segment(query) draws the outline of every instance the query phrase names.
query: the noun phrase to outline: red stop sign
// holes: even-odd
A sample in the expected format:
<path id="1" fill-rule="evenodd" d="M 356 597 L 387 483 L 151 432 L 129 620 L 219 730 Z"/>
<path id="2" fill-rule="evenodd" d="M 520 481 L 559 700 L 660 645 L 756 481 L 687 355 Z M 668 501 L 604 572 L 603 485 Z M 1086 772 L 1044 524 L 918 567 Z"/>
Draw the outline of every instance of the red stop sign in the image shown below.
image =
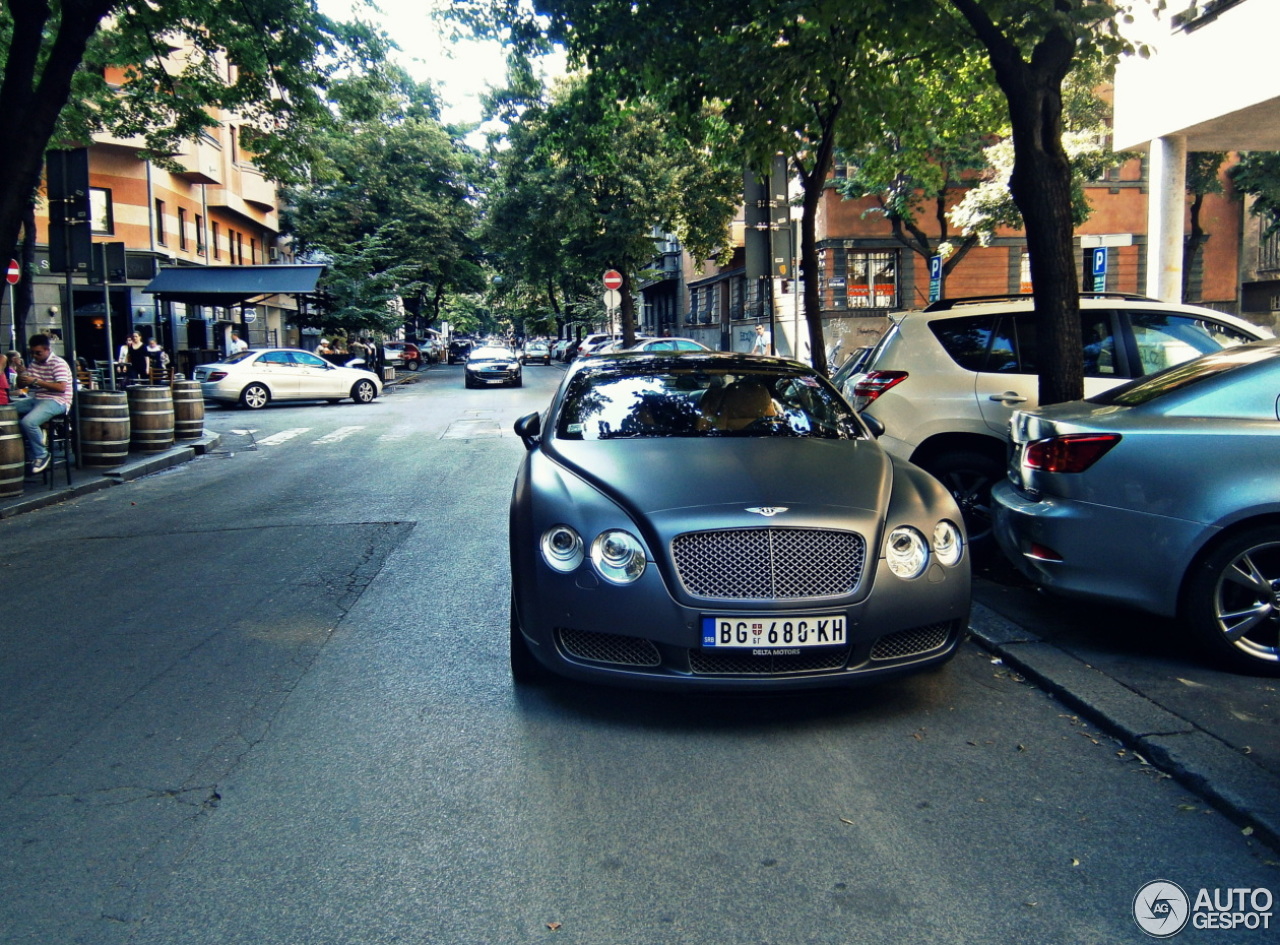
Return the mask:
<path id="1" fill-rule="evenodd" d="M 20 268 L 17 260 L 11 259 L 7 271 L 6 279 L 9 285 L 13 285 L 18 283 L 20 279 Z"/>
<path id="2" fill-rule="evenodd" d="M 623 282 L 623 277 L 621 273 L 616 270 L 610 269 L 603 274 L 603 283 L 606 289 L 613 290 L 621 289 Z"/>

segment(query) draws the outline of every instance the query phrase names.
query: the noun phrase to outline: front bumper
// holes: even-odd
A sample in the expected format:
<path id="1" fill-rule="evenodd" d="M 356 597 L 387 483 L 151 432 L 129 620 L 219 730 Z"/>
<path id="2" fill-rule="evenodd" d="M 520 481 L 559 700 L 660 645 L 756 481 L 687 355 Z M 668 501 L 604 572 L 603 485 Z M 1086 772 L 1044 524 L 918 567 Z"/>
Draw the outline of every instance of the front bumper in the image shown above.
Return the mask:
<path id="1" fill-rule="evenodd" d="M 654 566 L 633 586 L 619 588 L 592 582 L 589 575 L 539 574 L 536 588 L 517 583 L 514 594 L 517 622 L 536 658 L 551 671 L 578 680 L 653 690 L 782 691 L 851 687 L 926 669 L 952 659 L 967 630 L 970 602 L 968 561 L 947 570 L 935 564 L 927 574 L 910 583 L 891 577 L 857 603 L 788 602 L 707 602 L 694 605 L 678 602 L 668 593 Z M 842 647 L 813 647 L 784 652 L 705 648 L 701 644 L 702 616 L 762 615 L 778 616 L 844 615 L 849 639 Z"/>

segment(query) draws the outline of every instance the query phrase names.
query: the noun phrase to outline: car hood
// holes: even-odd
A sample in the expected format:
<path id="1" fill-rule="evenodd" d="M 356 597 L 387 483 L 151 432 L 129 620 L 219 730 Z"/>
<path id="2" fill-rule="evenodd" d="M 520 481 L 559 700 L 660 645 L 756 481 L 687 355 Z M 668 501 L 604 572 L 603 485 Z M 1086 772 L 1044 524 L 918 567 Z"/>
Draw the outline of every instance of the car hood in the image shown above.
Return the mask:
<path id="1" fill-rule="evenodd" d="M 724 527 L 726 517 L 745 525 L 760 525 L 768 518 L 778 525 L 830 524 L 831 516 L 874 517 L 887 506 L 893 477 L 891 462 L 874 441 L 797 438 L 712 438 L 624 439 L 608 441 L 556 441 L 545 449 L 548 456 L 634 514 L 656 520 L 672 517 L 688 519 L 693 510 Z"/>

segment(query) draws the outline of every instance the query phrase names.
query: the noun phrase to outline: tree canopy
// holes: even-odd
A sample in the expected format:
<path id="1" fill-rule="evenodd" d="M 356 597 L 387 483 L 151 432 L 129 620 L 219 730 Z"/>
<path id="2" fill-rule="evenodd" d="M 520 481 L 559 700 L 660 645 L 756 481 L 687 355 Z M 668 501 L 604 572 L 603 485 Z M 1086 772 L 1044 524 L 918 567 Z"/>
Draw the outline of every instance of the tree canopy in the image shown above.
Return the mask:
<path id="1" fill-rule="evenodd" d="M 338 24 L 319 13 L 313 0 L 256 0 L 252 3 L 226 3 L 212 0 L 25 0 L 0 7 L 0 112 L 11 121 L 5 149 L 0 149 L 0 244 L 13 247 L 40 180 L 46 148 L 84 146 L 94 132 L 107 131 L 122 139 L 138 139 L 142 155 L 160 160 L 180 141 L 192 138 L 214 121 L 209 109 L 226 109 L 241 117 L 243 145 L 268 177 L 294 179 L 316 154 L 313 129 L 328 118 L 321 91 L 332 73 L 353 63 L 377 61 L 385 52 L 386 39 L 367 26 Z"/>
<path id="2" fill-rule="evenodd" d="M 485 168 L 479 155 L 464 143 L 457 132 L 439 123 L 433 91 L 401 74 L 390 86 L 360 74 L 334 83 L 330 95 L 337 108 L 333 125 L 319 136 L 324 155 L 313 163 L 309 182 L 287 189 L 283 225 L 301 257 L 327 260 L 331 268 L 323 284 L 338 305 L 327 317 L 329 328 L 388 330 L 387 308 L 398 297 L 420 330 L 438 321 L 443 298 L 451 291 L 472 292 L 484 286 L 480 251 L 475 240 L 479 178 Z"/>

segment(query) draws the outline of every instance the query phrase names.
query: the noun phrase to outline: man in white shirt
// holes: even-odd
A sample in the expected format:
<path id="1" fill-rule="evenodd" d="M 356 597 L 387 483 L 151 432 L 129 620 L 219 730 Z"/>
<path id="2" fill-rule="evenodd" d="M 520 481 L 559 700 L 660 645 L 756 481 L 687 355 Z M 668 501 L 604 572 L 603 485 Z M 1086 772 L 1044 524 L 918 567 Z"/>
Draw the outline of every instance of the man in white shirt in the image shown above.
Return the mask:
<path id="1" fill-rule="evenodd" d="M 228 357 L 233 356 L 243 351 L 248 350 L 248 345 L 244 340 L 239 337 L 238 332 L 232 330 L 227 348 L 227 353 Z"/>
<path id="2" fill-rule="evenodd" d="M 756 335 L 751 351 L 752 354 L 766 355 L 770 355 L 771 339 L 770 334 L 761 323 L 755 327 Z"/>

